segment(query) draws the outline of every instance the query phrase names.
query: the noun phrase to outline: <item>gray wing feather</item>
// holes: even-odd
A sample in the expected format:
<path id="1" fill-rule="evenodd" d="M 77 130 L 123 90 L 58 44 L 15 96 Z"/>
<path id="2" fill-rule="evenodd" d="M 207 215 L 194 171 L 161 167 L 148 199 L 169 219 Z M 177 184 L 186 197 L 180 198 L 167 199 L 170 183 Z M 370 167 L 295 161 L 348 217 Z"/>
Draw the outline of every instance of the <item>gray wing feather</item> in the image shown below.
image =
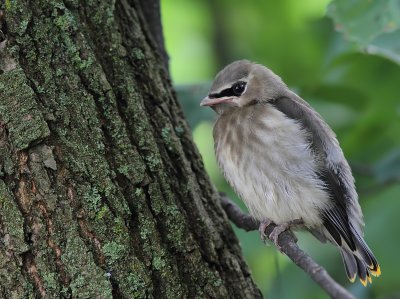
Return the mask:
<path id="1" fill-rule="evenodd" d="M 360 235 L 363 224 L 361 209 L 358 202 L 358 197 L 355 189 L 353 177 L 349 166 L 345 158 L 334 133 L 321 117 L 310 105 L 295 94 L 291 92 L 288 95 L 269 102 L 288 117 L 296 120 L 308 131 L 312 134 L 311 147 L 318 159 L 320 166 L 320 176 L 325 183 L 332 197 L 336 202 L 338 209 L 331 210 L 327 218 L 335 218 L 331 221 L 335 227 L 341 231 L 341 234 L 346 240 L 350 233 L 349 222 L 351 220 L 353 227 L 358 228 Z"/>
<path id="2" fill-rule="evenodd" d="M 345 249 L 342 248 L 340 251 L 345 268 L 347 276 L 350 281 L 354 281 L 358 271 L 358 268 L 356 260 L 353 254 Z"/>

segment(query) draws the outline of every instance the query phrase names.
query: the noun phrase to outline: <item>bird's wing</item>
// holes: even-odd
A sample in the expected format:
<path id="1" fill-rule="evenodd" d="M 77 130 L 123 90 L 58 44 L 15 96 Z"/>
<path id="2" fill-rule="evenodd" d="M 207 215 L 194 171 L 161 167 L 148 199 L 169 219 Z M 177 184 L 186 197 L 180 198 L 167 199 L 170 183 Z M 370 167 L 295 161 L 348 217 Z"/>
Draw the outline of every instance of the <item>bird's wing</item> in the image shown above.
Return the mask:
<path id="1" fill-rule="evenodd" d="M 334 133 L 321 117 L 309 104 L 292 92 L 288 96 L 282 97 L 269 102 L 288 117 L 297 121 L 308 131 L 313 135 L 310 141 L 312 150 L 317 157 L 320 169 L 318 174 L 325 185 L 335 203 L 331 208 L 321 211 L 324 218 L 324 225 L 338 245 L 342 246 L 342 239 L 346 242 L 350 249 L 355 250 L 352 230 L 355 226 L 359 232 L 362 225 L 362 214 L 358 202 L 358 197 L 355 190 L 354 181 L 350 168 L 345 158 Z"/>

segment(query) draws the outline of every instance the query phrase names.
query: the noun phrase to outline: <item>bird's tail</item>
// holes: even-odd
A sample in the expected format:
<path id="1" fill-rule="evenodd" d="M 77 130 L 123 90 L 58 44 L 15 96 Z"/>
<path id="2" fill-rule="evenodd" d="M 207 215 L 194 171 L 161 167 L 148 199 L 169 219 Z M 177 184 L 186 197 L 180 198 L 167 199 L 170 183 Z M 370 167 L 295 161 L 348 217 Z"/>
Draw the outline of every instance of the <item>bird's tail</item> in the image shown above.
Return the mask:
<path id="1" fill-rule="evenodd" d="M 366 243 L 360 234 L 352 227 L 351 229 L 352 235 L 356 250 L 352 250 L 348 248 L 342 247 L 340 251 L 348 278 L 351 282 L 355 281 L 357 274 L 358 274 L 360 280 L 363 285 L 366 286 L 368 282 L 372 283 L 371 275 L 378 277 L 381 273 L 379 265 L 376 259 Z"/>

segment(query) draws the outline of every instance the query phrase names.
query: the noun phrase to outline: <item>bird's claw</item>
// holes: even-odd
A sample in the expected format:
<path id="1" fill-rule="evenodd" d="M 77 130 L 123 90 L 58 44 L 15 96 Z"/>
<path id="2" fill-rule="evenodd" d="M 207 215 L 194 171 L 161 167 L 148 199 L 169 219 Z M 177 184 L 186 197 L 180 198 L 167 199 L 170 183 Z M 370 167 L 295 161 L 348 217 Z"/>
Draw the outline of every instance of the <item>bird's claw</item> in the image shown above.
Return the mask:
<path id="1" fill-rule="evenodd" d="M 293 226 L 304 224 L 304 222 L 300 219 L 294 219 L 296 220 L 289 221 L 275 226 L 271 233 L 270 233 L 269 237 L 278 249 L 282 252 L 282 248 L 281 247 L 278 243 L 278 241 L 280 234 L 287 230 L 288 230 Z M 260 223 L 260 227 L 259 228 L 261 239 L 265 241 L 266 237 L 265 230 L 272 222 L 271 220 L 265 220 Z M 293 237 L 297 243 L 297 240 L 296 236 L 292 233 Z"/>
<path id="2" fill-rule="evenodd" d="M 260 221 L 259 229 L 260 237 L 264 242 L 266 241 L 266 237 L 267 237 L 265 233 L 266 228 L 272 223 L 272 221 L 268 219 L 265 220 L 261 222 Z"/>
<path id="3" fill-rule="evenodd" d="M 281 233 L 289 229 L 290 229 L 290 223 L 287 222 L 279 225 L 278 225 L 275 227 L 274 228 L 269 236 L 269 237 L 273 242 L 277 248 L 282 252 L 281 247 L 278 243 L 278 239 Z"/>

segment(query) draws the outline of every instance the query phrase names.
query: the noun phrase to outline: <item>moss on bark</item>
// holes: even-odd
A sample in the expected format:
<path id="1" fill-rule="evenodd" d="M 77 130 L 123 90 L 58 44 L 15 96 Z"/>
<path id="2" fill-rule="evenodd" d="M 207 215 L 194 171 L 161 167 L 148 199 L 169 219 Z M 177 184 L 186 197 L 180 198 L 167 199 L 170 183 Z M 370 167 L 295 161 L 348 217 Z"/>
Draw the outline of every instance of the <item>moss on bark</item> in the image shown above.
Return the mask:
<path id="1" fill-rule="evenodd" d="M 28 298 L 36 296 L 46 298 L 61 297 L 72 298 L 255 298 L 261 295 L 251 279 L 248 268 L 242 259 L 238 243 L 221 208 L 215 191 L 210 184 L 180 108 L 173 93 L 168 77 L 139 5 L 138 1 L 43 1 L 14 0 L 3 3 L 7 25 L 6 40 L 0 50 L 2 71 L 0 78 L 0 235 L 3 242 L 0 248 L 1 269 L 0 290 L 3 297 Z M 6 273 L 14 279 L 5 279 Z"/>

